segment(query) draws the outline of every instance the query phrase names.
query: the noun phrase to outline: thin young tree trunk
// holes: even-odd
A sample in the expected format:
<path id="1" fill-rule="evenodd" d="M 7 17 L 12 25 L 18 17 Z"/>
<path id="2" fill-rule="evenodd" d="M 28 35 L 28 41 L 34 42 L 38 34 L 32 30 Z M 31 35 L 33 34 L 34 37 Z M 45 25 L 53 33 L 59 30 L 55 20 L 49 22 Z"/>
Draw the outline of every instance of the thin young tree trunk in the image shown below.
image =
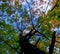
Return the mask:
<path id="1" fill-rule="evenodd" d="M 52 36 L 52 39 L 51 44 L 49 48 L 49 54 L 53 54 L 54 47 L 56 39 L 55 33 L 57 32 L 54 32 Z"/>

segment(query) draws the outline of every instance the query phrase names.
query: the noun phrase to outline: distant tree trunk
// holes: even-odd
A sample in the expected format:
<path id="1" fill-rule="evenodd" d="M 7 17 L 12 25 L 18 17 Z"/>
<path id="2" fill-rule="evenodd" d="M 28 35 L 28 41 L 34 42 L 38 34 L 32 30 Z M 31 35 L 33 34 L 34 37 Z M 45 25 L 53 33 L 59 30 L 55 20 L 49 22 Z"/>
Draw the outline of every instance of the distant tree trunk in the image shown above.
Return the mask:
<path id="1" fill-rule="evenodd" d="M 55 33 L 57 32 L 54 32 L 52 36 L 52 40 L 51 44 L 49 48 L 49 54 L 53 54 L 54 47 L 56 39 Z"/>

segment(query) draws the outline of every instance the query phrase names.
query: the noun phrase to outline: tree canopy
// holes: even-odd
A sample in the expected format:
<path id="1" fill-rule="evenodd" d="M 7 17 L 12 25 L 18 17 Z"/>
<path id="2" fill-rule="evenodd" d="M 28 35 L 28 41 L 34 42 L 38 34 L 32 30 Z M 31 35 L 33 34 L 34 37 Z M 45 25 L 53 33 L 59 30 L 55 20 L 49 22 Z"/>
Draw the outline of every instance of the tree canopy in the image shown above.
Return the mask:
<path id="1" fill-rule="evenodd" d="M 28 0 L 30 1 L 26 0 L 1 0 L 0 3 L 0 54 L 19 54 L 21 51 L 21 46 L 19 41 L 24 37 L 27 36 L 28 39 L 29 37 L 29 43 L 31 43 L 31 44 L 36 46 L 38 48 L 44 51 L 48 54 L 49 54 L 49 47 L 52 41 L 51 42 L 52 38 L 52 35 L 55 30 L 56 34 L 56 38 L 54 48 L 54 52 L 52 53 L 57 54 L 59 54 L 60 52 L 59 53 L 60 47 L 60 0 L 52 0 L 54 1 L 49 0 L 45 1 L 46 0 L 38 0 L 40 1 L 36 0 Z M 21 34 L 23 35 L 20 35 Z"/>

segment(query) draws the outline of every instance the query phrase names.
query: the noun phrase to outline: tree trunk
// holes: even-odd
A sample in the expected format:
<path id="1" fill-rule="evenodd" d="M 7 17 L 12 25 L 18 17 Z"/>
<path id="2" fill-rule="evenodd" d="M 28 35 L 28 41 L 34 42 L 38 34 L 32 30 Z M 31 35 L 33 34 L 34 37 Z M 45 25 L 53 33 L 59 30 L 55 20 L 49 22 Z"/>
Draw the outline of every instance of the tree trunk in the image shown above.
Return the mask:
<path id="1" fill-rule="evenodd" d="M 57 32 L 54 32 L 52 36 L 52 39 L 51 44 L 49 48 L 49 54 L 53 54 L 54 47 L 56 39 L 55 33 Z"/>

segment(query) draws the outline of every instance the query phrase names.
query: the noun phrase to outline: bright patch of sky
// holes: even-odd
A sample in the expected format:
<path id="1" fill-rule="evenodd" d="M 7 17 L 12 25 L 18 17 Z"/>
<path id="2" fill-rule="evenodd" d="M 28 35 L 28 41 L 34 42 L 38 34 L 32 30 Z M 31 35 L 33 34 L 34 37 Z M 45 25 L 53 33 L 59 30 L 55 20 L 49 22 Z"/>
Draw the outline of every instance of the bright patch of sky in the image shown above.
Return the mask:
<path id="1" fill-rule="evenodd" d="M 55 31 L 57 35 L 58 34 L 60 33 L 60 27 L 56 28 L 52 28 L 52 31 Z"/>
<path id="2" fill-rule="evenodd" d="M 46 8 L 48 10 L 50 7 L 49 5 L 47 5 L 50 0 L 44 0 L 47 1 L 46 3 L 45 2 L 41 2 L 42 0 L 10 0 L 10 3 L 12 6 L 16 5 L 14 3 L 15 3 L 15 1 L 19 1 L 19 4 L 22 4 L 22 8 L 24 10 L 26 9 L 28 11 L 29 18 L 32 18 L 32 22 L 30 21 L 30 25 L 33 22 L 33 24 L 36 24 L 37 20 L 38 20 L 38 17 L 40 14 L 41 11 L 46 11 Z M 1 15 L 4 15 L 3 18 L 6 18 L 5 21 L 6 21 L 6 23 L 9 23 L 7 22 L 7 18 L 11 19 L 11 18 L 16 18 L 16 13 L 19 17 L 22 17 L 20 16 L 23 11 L 22 12 L 15 9 L 15 8 L 12 7 L 12 11 L 15 11 L 16 12 L 11 14 L 11 16 L 8 17 L 8 15 L 6 11 L 4 13 L 0 11 L 0 16 L 2 18 Z M 35 12 L 34 14 L 36 14 L 33 16 L 33 11 Z M 0 2 L 0 4 L 4 2 Z M 7 3 L 9 3 L 8 0 Z M 36 13 L 35 11 L 37 11 Z M 21 20 L 19 20 L 21 22 Z M 32 9 L 32 12 L 31 9 Z M 5 9 L 7 9 L 5 8 Z M 25 26 L 27 25 L 27 24 Z M 34 2 L 35 2 L 35 3 Z M 33 4 L 34 3 L 34 4 Z"/>
<path id="3" fill-rule="evenodd" d="M 41 11 L 45 11 L 47 6 L 47 11 L 50 7 L 51 6 L 47 5 L 49 1 L 50 0 L 44 0 L 48 2 L 44 3 L 46 2 L 41 2 L 40 4 L 40 0 L 10 0 L 10 3 L 12 6 L 16 5 L 15 4 L 14 5 L 15 1 L 19 1 L 19 4 L 22 4 L 22 9 L 25 10 L 25 8 L 28 12 L 29 17 L 32 18 L 32 21 L 31 23 L 31 20 L 29 25 L 32 24 L 33 21 L 33 24 L 35 24 L 35 26 L 38 19 L 38 15 L 39 16 Z M 12 8 L 12 11 L 15 11 L 15 13 L 12 13 L 11 16 L 9 16 L 9 19 L 16 18 L 16 13 L 20 19 L 19 18 L 19 22 L 21 22 L 21 16 L 20 15 L 24 12 L 22 11 L 17 10 L 13 7 Z M 23 27 L 22 28 L 28 25 L 26 24 L 22 23 L 22 26 L 21 25 L 18 27 Z M 35 15 L 33 17 L 33 13 L 32 15 L 33 11 L 38 11 L 34 13 Z M 6 12 L 6 11 L 2 14 L 7 15 L 8 15 Z M 13 26 L 16 26 L 15 22 L 14 24 L 13 22 Z M 4 20 L 7 22 L 5 23 L 8 23 L 7 20 L 8 19 Z M 32 12 L 29 10 L 33 9 Z M 0 12 L 0 16 L 2 13 L 3 12 Z M 35 1 L 35 5 L 33 4 Z M 8 16 L 6 17 L 4 18 L 8 18 Z M 0 3 L 2 3 L 1 1 Z M 43 0 L 41 0 L 41 1 L 42 1 Z M 43 8 L 42 9 L 42 7 L 43 7 Z"/>
<path id="4" fill-rule="evenodd" d="M 33 24 L 37 24 L 36 23 L 38 19 L 38 15 L 39 16 L 41 11 L 45 11 L 46 10 L 47 3 L 48 5 L 49 0 L 45 0 L 48 1 L 46 3 L 42 2 L 40 4 L 40 0 L 19 0 L 19 3 L 20 4 L 22 4 L 22 9 L 25 10 L 25 8 L 28 12 L 29 17 L 32 18 L 32 22 L 29 23 L 32 23 L 33 21 Z M 20 13 L 17 9 L 16 11 L 12 6 L 12 10 L 16 12 L 12 14 L 11 14 L 10 18 L 14 18 L 15 17 L 16 18 L 15 14 L 16 15 L 17 14 L 20 18 L 21 11 Z M 13 7 L 15 2 L 16 1 L 18 1 L 18 0 L 11 0 L 10 3 Z M 4 18 L 9 18 L 8 17 L 8 15 L 6 11 L 3 13 L 4 16 L 7 16 Z M 33 14 L 35 14 L 34 17 L 32 13 L 34 11 L 38 11 Z M 2 11 L 1 13 L 0 11 L 0 15 L 2 15 Z M 32 12 L 31 11 L 29 10 L 33 9 Z M 48 9 L 51 7 L 48 8 L 47 6 L 47 10 Z M 6 23 L 7 23 L 7 19 L 6 19 Z M 35 4 L 32 3 L 36 2 L 35 3 Z M 0 3 L 2 3 L 1 1 Z M 19 19 L 19 21 L 20 21 L 20 20 Z"/>
<path id="5" fill-rule="evenodd" d="M 19 4 L 22 4 L 23 11 L 25 9 L 28 11 L 32 10 L 32 15 L 33 15 L 38 18 L 38 16 L 39 16 L 41 12 L 46 12 L 47 14 L 47 11 L 51 8 L 51 4 L 47 4 L 50 3 L 51 3 L 52 0 L 19 0 Z M 11 0 L 11 2 L 10 2 L 12 6 L 14 6 L 15 0 Z M 30 14 L 29 11 L 28 13 Z M 33 13 L 34 11 L 34 15 Z"/>

